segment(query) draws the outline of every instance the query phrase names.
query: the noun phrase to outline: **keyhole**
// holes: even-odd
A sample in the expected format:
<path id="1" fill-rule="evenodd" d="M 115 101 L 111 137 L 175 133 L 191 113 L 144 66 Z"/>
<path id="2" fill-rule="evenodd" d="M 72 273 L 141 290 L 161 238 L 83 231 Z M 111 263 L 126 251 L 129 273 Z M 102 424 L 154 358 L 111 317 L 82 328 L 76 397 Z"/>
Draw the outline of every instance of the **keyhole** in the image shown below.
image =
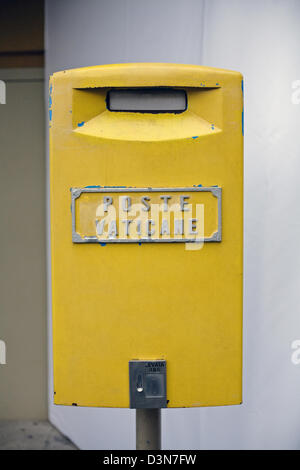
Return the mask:
<path id="1" fill-rule="evenodd" d="M 137 390 L 140 394 L 143 390 L 142 379 L 142 376 L 140 375 L 138 375 L 137 386 Z"/>

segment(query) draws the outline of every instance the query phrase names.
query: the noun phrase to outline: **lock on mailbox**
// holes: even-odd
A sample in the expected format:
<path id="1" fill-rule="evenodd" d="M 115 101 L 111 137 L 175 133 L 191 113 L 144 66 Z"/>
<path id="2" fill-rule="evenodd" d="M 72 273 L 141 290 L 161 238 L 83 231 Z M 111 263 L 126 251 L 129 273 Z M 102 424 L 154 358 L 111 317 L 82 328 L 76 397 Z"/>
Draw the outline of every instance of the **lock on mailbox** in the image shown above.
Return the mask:
<path id="1" fill-rule="evenodd" d="M 242 79 L 240 73 L 203 67 L 168 64 L 126 64 L 84 68 L 55 73 L 50 79 L 50 112 L 51 225 L 55 404 L 70 405 L 146 408 L 211 406 L 241 404 L 242 356 L 243 190 L 243 112 Z"/>

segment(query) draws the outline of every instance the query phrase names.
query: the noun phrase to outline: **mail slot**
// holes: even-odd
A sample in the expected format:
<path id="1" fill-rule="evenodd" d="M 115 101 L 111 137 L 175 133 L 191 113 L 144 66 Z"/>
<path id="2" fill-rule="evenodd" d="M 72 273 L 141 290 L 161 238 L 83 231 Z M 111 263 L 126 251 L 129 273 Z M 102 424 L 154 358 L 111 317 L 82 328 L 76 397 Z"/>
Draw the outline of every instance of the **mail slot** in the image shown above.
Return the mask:
<path id="1" fill-rule="evenodd" d="M 54 400 L 55 404 L 103 407 L 193 407 L 240 404 L 242 399 L 243 214 L 243 108 L 242 75 L 236 72 L 197 66 L 166 64 L 125 64 L 91 67 L 58 72 L 50 78 L 50 165 L 52 296 L 54 375 Z"/>
<path id="2" fill-rule="evenodd" d="M 177 113 L 185 111 L 187 107 L 187 99 L 185 91 L 172 88 L 162 89 L 155 87 L 145 88 L 112 90 L 107 93 L 107 106 L 110 111 L 120 111 L 147 113 Z"/>

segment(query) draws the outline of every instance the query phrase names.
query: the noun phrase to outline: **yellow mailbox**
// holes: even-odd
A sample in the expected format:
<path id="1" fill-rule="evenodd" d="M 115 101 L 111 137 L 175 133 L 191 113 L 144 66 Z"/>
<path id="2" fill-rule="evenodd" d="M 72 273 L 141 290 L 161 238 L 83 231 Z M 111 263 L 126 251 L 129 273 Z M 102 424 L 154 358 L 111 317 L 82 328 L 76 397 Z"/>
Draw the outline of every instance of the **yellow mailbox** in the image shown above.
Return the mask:
<path id="1" fill-rule="evenodd" d="M 242 76 L 238 72 L 188 65 L 139 63 L 90 67 L 55 73 L 50 80 L 50 111 L 51 228 L 54 365 L 54 399 L 56 404 L 103 407 L 192 407 L 239 404 L 242 400 L 243 198 L 243 107 Z"/>

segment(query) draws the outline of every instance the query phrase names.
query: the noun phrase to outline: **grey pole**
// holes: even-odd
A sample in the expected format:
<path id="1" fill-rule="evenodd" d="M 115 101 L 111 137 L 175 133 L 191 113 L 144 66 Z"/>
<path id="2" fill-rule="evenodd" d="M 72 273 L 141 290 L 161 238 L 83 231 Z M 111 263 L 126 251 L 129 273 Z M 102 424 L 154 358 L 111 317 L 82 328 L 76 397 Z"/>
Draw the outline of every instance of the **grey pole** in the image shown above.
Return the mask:
<path id="1" fill-rule="evenodd" d="M 150 409 L 144 408 L 142 409 L 136 409 L 136 450 L 161 450 L 161 408 Z"/>

